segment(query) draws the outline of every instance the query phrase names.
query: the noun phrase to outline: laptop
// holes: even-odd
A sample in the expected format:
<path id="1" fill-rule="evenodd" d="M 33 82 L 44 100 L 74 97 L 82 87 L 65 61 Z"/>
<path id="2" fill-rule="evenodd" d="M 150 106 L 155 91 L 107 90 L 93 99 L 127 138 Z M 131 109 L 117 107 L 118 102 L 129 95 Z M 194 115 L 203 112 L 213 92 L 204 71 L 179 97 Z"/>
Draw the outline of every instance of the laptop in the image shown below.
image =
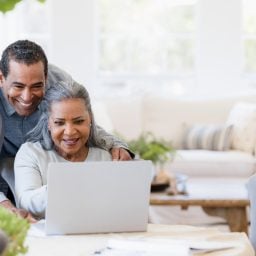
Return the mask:
<path id="1" fill-rule="evenodd" d="M 47 205 L 46 210 L 45 231 L 47 235 L 82 234 L 89 233 L 128 232 L 146 231 L 147 227 L 150 195 L 150 187 L 152 179 L 152 161 L 135 160 L 137 161 L 109 161 L 74 163 L 49 163 L 48 170 Z"/>

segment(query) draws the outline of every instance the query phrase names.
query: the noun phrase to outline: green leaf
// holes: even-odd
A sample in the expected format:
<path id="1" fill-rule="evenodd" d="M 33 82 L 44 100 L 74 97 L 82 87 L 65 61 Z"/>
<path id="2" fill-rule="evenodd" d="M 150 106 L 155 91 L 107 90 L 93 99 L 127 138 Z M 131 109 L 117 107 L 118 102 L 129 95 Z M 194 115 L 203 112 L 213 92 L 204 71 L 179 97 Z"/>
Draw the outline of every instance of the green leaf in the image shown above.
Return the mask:
<path id="1" fill-rule="evenodd" d="M 157 139 L 153 134 L 149 132 L 145 132 L 140 135 L 137 140 L 132 140 L 127 142 L 129 149 L 140 156 L 140 158 L 147 160 L 151 160 L 154 164 L 163 164 L 172 159 L 175 153 L 175 149 L 172 147 L 171 143 L 166 141 L 162 139 Z"/>
<path id="2" fill-rule="evenodd" d="M 7 13 L 5 12 L 10 11 L 14 9 L 17 3 L 21 2 L 23 0 L 0 0 L 0 12 Z M 38 2 L 43 3 L 47 0 L 37 0 Z"/>
<path id="3" fill-rule="evenodd" d="M 22 0 L 0 0 L 0 11 L 4 13 L 8 11 L 10 11 L 14 9 L 15 5 L 21 1 Z"/>
<path id="4" fill-rule="evenodd" d="M 30 225 L 27 220 L 23 219 L 22 218 L 17 216 L 6 209 L 2 207 L 0 207 L 0 228 L 7 236 L 9 240 L 9 242 L 7 248 L 4 252 L 3 256 L 13 256 L 26 253 L 28 249 L 24 244 L 26 238 L 27 232 L 30 226 Z"/>

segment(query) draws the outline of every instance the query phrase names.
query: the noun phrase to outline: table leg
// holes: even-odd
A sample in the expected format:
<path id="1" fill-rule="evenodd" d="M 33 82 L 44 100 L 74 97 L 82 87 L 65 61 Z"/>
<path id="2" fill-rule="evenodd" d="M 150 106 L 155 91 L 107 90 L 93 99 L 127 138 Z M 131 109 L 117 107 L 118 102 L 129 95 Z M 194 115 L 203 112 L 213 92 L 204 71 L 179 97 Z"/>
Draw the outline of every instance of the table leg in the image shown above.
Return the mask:
<path id="1" fill-rule="evenodd" d="M 202 207 L 205 212 L 209 215 L 212 216 L 216 216 L 223 217 L 227 222 L 231 231 L 234 232 L 244 232 L 248 235 L 248 222 L 246 210 L 246 207 Z"/>

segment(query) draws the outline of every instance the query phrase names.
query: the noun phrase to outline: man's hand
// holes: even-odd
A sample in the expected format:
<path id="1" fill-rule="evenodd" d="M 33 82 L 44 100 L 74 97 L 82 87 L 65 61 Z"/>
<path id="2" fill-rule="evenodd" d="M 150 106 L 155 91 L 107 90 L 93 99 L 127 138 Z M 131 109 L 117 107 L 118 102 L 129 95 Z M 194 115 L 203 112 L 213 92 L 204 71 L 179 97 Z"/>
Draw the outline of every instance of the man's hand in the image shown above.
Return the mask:
<path id="1" fill-rule="evenodd" d="M 112 159 L 114 161 L 119 161 L 119 160 L 123 161 L 132 160 L 132 158 L 127 150 L 123 148 L 113 148 L 111 149 Z"/>
<path id="2" fill-rule="evenodd" d="M 31 223 L 34 223 L 38 221 L 27 211 L 23 209 L 16 208 L 9 200 L 5 200 L 5 201 L 0 202 L 0 206 L 1 206 L 7 209 L 11 212 L 18 216 L 19 216 L 25 219 Z"/>

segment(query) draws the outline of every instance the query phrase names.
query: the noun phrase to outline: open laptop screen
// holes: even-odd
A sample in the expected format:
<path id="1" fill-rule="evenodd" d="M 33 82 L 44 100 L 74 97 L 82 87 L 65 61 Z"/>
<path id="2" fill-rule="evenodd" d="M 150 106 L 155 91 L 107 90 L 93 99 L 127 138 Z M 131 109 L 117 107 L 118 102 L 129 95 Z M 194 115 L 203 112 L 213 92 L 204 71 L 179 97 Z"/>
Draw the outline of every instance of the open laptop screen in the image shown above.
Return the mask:
<path id="1" fill-rule="evenodd" d="M 121 232 L 145 231 L 147 226 L 150 191 L 150 186 L 152 178 L 152 165 L 151 161 L 100 161 L 102 162 L 66 163 L 50 163 L 48 167 L 48 200 L 46 212 L 46 234 L 67 234 L 90 233 Z"/>

